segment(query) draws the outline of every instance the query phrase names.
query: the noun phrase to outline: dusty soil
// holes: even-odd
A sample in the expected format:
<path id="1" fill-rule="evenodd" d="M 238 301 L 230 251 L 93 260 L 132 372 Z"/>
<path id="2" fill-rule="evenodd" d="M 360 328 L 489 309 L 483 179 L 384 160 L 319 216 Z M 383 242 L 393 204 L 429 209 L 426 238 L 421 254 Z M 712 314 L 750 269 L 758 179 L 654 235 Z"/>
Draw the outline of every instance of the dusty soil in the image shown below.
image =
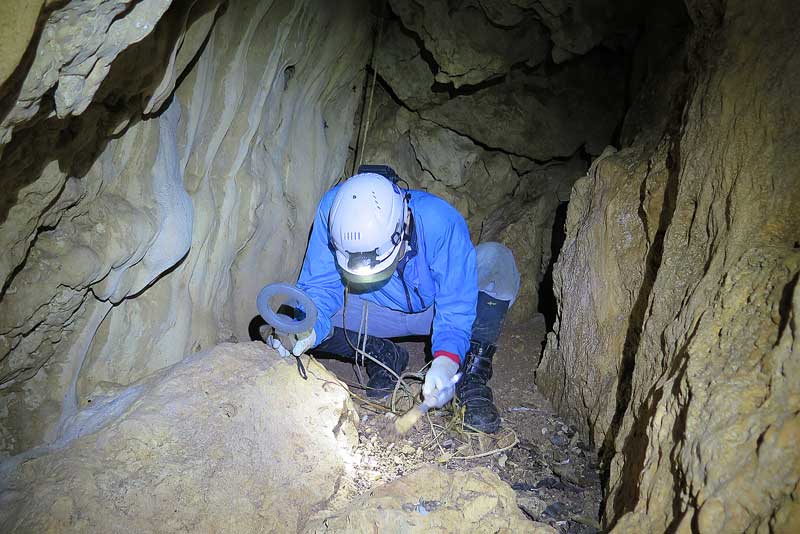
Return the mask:
<path id="1" fill-rule="evenodd" d="M 581 441 L 573 428 L 557 417 L 534 385 L 534 369 L 540 353 L 546 327 L 541 315 L 526 324 L 507 324 L 499 341 L 491 384 L 503 421 L 501 430 L 493 436 L 477 434 L 461 427 L 459 417 L 450 409 L 439 411 L 424 418 L 407 434 L 398 439 L 389 432 L 394 416 L 383 407 L 357 400 L 360 415 L 359 444 L 354 456 L 352 476 L 344 498 L 367 491 L 374 486 L 395 479 L 428 463 L 443 465 L 452 470 L 464 470 L 480 465 L 491 469 L 515 489 L 520 507 L 532 519 L 549 524 L 561 532 L 587 534 L 599 531 L 598 517 L 601 494 L 596 454 Z M 323 358 L 322 363 L 348 384 L 355 395 L 364 395 L 352 364 Z M 411 352 L 410 371 L 416 371 L 425 365 L 426 351 L 424 342 L 411 341 L 402 343 Z M 407 397 L 397 400 L 402 412 L 410 406 Z M 419 389 L 419 382 L 408 380 L 412 387 Z"/>

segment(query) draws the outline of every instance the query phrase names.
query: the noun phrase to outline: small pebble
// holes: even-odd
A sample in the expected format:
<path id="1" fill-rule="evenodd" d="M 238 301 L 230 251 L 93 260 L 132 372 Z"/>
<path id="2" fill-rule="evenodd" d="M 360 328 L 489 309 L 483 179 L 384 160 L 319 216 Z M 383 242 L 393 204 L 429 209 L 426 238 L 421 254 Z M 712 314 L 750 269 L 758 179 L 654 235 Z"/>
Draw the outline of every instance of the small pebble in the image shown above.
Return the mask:
<path id="1" fill-rule="evenodd" d="M 544 510 L 547 506 L 546 502 L 534 495 L 527 493 L 523 494 L 517 494 L 517 502 L 520 507 L 534 519 L 538 520 Z"/>
<path id="2" fill-rule="evenodd" d="M 569 438 L 562 434 L 559 433 L 551 435 L 550 440 L 552 444 L 558 447 L 564 447 L 569 444 Z"/>
<path id="3" fill-rule="evenodd" d="M 543 515 L 549 516 L 554 519 L 558 519 L 563 516 L 568 512 L 567 507 L 564 503 L 560 502 L 555 502 L 544 508 Z"/>
<path id="4" fill-rule="evenodd" d="M 407 455 L 411 455 L 415 453 L 416 451 L 414 447 L 408 444 L 404 444 L 401 450 L 402 453 Z"/>

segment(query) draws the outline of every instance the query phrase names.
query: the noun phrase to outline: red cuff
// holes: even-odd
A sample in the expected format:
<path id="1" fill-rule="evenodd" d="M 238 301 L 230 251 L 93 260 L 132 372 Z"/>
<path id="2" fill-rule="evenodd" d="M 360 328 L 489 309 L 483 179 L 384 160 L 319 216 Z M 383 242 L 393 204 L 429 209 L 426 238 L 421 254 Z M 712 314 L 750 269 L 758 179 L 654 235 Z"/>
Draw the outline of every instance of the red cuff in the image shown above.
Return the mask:
<path id="1" fill-rule="evenodd" d="M 461 361 L 460 357 L 453 353 L 446 351 L 442 350 L 438 350 L 434 355 L 434 359 L 440 357 L 445 357 L 450 359 L 457 364 L 460 365 Z"/>

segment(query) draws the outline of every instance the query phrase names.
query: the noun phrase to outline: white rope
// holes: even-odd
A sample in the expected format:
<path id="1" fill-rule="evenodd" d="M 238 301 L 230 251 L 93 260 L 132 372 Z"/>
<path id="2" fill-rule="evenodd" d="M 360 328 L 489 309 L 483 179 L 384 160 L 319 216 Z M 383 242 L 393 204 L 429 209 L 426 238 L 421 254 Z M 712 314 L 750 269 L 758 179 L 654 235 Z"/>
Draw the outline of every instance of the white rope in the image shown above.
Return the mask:
<path id="1" fill-rule="evenodd" d="M 347 333 L 346 319 L 349 290 L 348 286 L 345 286 L 345 297 L 343 313 L 343 325 L 346 339 L 356 353 L 356 363 L 360 355 L 362 364 L 366 358 L 382 367 L 398 380 L 402 381 L 400 376 L 395 371 L 379 360 L 370 355 L 365 349 L 366 341 L 368 333 L 368 311 L 365 315 L 363 308 L 362 313 L 363 331 L 360 326 L 356 346 L 352 346 Z M 407 384 L 403 383 L 403 387 L 407 388 Z M 368 310 L 366 303 L 364 308 Z M 362 339 L 362 331 L 363 333 L 363 342 Z M 359 344 L 363 346 L 358 347 Z"/>
<path id="2" fill-rule="evenodd" d="M 384 23 L 383 16 L 383 9 L 385 9 L 385 4 L 383 5 L 381 16 L 378 21 L 379 26 L 374 48 L 373 47 L 372 62 L 373 74 L 371 87 L 368 101 L 368 105 L 363 135 L 361 144 L 359 150 L 358 166 L 360 167 L 363 162 L 364 151 L 365 151 L 372 110 L 373 100 L 378 70 L 377 63 L 377 51 L 380 45 Z"/>
<path id="3" fill-rule="evenodd" d="M 355 346 L 351 342 L 347 334 L 347 327 L 346 320 L 349 297 L 349 286 L 345 285 L 344 301 L 343 306 L 343 327 L 345 338 L 347 342 L 355 352 L 355 369 L 360 385 L 364 386 L 359 364 L 359 355 L 362 366 L 367 359 L 377 364 L 390 373 L 397 381 L 391 397 L 391 411 L 396 412 L 395 405 L 395 401 L 398 391 L 402 388 L 409 396 L 413 398 L 414 394 L 405 380 L 406 377 L 414 377 L 420 379 L 425 379 L 421 373 L 427 365 L 423 366 L 418 373 L 403 373 L 400 375 L 384 363 L 371 355 L 366 350 L 366 344 L 368 333 L 368 321 L 369 309 L 367 300 L 363 300 L 362 314 Z"/>

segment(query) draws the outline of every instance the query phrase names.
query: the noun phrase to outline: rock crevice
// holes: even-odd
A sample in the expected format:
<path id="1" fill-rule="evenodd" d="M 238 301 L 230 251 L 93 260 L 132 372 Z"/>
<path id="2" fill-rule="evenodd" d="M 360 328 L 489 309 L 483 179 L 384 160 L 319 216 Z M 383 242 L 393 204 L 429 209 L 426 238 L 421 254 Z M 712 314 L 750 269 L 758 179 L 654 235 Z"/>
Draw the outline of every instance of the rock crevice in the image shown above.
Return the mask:
<path id="1" fill-rule="evenodd" d="M 796 152 L 789 147 L 800 119 L 790 101 L 800 82 L 793 67 L 800 42 L 785 24 L 786 16 L 797 7 L 788 2 L 754 13 L 754 5 L 743 2 L 688 4 L 693 30 L 687 47 L 672 47 L 673 59 L 661 53 L 664 65 L 688 65 L 682 80 L 669 80 L 655 70 L 640 84 L 641 97 L 633 102 L 621 132 L 626 147 L 595 162 L 589 176 L 578 181 L 573 189 L 567 221 L 567 238 L 553 273 L 560 310 L 537 374 L 537 382 L 554 403 L 604 449 L 606 474 L 605 526 L 622 531 L 679 531 L 692 528 L 705 532 L 758 531 L 790 532 L 798 526 L 797 481 L 800 477 L 800 458 L 788 441 L 798 430 L 797 341 L 790 329 L 779 327 L 794 320 L 796 294 L 788 298 L 786 288 L 796 279 L 800 258 L 792 244 L 799 232 Z"/>

